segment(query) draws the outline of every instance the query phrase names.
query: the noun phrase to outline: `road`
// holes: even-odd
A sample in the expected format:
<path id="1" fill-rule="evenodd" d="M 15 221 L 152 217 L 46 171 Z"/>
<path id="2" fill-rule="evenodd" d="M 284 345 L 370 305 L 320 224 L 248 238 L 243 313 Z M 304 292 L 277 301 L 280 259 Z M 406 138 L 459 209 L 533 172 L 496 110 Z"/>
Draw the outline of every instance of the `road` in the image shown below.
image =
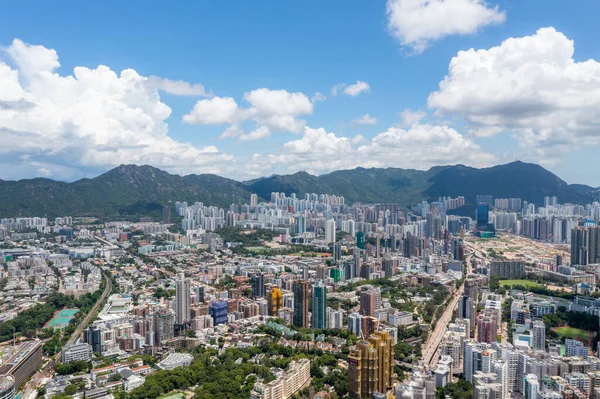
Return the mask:
<path id="1" fill-rule="evenodd" d="M 37 388 L 42 385 L 43 380 L 50 378 L 51 376 L 54 365 L 58 360 L 60 356 L 60 351 L 51 358 L 48 359 L 44 365 L 39 369 L 37 373 L 33 375 L 28 383 L 23 388 L 24 393 L 22 396 L 23 399 L 32 399 L 36 397 L 37 393 Z M 105 275 L 106 286 L 104 291 L 99 299 L 94 306 L 82 321 L 67 342 L 67 345 L 71 344 L 76 341 L 91 320 L 99 309 L 101 305 L 110 293 L 112 289 L 112 280 Z"/>
<path id="2" fill-rule="evenodd" d="M 444 311 L 442 315 L 437 322 L 434 331 L 432 332 L 423 346 L 422 353 L 421 363 L 428 366 L 433 369 L 437 363 L 438 358 L 437 354 L 439 346 L 447 330 L 448 325 L 452 319 L 453 312 L 457 307 L 459 299 L 463 296 L 464 290 L 464 282 L 454 294 L 451 302 Z M 470 252 L 466 255 L 465 262 L 467 266 L 465 276 L 471 275 L 471 256 L 478 256 L 472 252 Z"/>
<path id="3" fill-rule="evenodd" d="M 423 346 L 422 353 L 422 363 L 432 368 L 438 360 L 435 355 L 437 351 L 442 339 L 445 334 L 448 325 L 452 318 L 454 310 L 457 306 L 459 298 L 462 297 L 464 288 L 464 283 L 455 293 L 449 306 L 444 311 L 442 315 L 437 322 L 434 331 L 432 332 Z"/>

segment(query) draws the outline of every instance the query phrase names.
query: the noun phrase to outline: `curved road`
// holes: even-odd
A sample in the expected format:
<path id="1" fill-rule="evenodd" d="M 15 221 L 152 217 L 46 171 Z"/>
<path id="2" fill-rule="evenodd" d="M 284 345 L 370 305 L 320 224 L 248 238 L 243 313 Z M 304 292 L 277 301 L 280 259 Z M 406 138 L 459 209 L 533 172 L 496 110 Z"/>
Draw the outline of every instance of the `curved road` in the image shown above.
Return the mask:
<path id="1" fill-rule="evenodd" d="M 42 379 L 50 377 L 53 366 L 58 360 L 60 356 L 60 352 L 59 352 L 49 359 L 37 373 L 32 376 L 30 380 L 23 388 L 24 393 L 22 396 L 23 399 L 29 399 L 33 393 L 36 393 L 37 388 L 41 385 Z M 105 275 L 103 276 L 106 282 L 106 286 L 104 291 L 99 299 L 94 306 L 82 321 L 66 343 L 66 345 L 72 344 L 81 334 L 98 310 L 103 302 L 111 292 L 112 288 L 112 280 Z"/>

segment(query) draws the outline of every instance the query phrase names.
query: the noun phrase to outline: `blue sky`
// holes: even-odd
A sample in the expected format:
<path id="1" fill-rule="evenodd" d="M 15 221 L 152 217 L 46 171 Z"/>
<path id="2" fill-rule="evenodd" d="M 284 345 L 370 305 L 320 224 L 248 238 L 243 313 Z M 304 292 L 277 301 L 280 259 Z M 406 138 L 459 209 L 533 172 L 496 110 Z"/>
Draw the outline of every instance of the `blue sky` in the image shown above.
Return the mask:
<path id="1" fill-rule="evenodd" d="M 600 115 L 600 68 L 597 42 L 599 2 L 540 0 L 516 1 L 446 0 L 443 5 L 422 0 L 285 2 L 279 1 L 177 2 L 175 7 L 159 2 L 12 2 L 0 0 L 0 138 L 6 144 L 0 148 L 0 178 L 13 179 L 43 176 L 64 180 L 96 175 L 122 163 L 151 164 L 175 173 L 214 173 L 239 179 L 304 170 L 317 174 L 359 166 L 396 167 L 425 169 L 433 165 L 461 163 L 480 167 L 509 162 L 516 159 L 540 163 L 567 181 L 600 186 L 597 157 L 600 135 L 595 131 Z M 457 54 L 473 48 L 479 52 Z"/>

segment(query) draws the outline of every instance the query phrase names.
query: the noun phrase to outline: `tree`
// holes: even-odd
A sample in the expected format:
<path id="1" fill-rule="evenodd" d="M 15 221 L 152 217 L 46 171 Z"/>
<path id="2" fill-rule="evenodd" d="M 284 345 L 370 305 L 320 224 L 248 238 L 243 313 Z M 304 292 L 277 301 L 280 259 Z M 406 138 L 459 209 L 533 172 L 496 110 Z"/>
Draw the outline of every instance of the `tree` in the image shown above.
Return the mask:
<path id="1" fill-rule="evenodd" d="M 65 386 L 65 388 L 64 393 L 67 395 L 73 395 L 77 392 L 77 388 L 76 385 L 72 384 Z"/>

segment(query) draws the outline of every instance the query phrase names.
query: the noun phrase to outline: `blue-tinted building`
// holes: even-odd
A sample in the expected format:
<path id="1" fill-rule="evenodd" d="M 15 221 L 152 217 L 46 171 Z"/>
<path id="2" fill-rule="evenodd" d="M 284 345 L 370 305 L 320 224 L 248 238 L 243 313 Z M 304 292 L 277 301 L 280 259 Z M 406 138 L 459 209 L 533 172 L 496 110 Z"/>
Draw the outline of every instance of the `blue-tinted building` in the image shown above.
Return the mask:
<path id="1" fill-rule="evenodd" d="M 210 309 L 210 313 L 213 319 L 213 323 L 215 326 L 221 324 L 226 324 L 228 320 L 228 305 L 227 301 L 212 301 Z"/>
<path id="2" fill-rule="evenodd" d="M 327 288 L 322 281 L 318 280 L 313 287 L 312 303 L 311 326 L 314 329 L 323 329 L 327 328 Z"/>
<path id="3" fill-rule="evenodd" d="M 357 232 L 356 233 L 356 246 L 359 248 L 364 250 L 365 248 L 365 240 L 364 233 L 360 231 L 359 231 Z"/>
<path id="4" fill-rule="evenodd" d="M 487 230 L 487 228 L 489 221 L 489 205 L 486 203 L 480 203 L 478 204 L 477 205 L 476 212 L 477 230 Z"/>

